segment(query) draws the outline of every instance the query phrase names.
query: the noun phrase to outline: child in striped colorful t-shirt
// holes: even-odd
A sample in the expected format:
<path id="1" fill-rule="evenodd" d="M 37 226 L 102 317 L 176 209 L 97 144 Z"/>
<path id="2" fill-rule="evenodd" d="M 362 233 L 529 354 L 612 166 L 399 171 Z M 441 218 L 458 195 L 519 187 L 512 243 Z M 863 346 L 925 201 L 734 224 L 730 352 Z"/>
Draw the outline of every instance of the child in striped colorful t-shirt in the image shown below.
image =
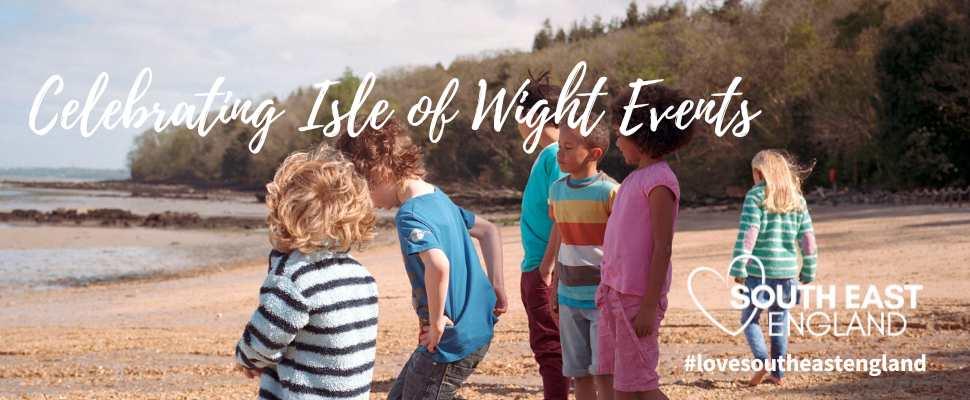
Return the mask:
<path id="1" fill-rule="evenodd" d="M 607 381 L 595 378 L 598 374 L 594 354 L 596 348 L 598 311 L 595 301 L 595 294 L 600 282 L 600 263 L 603 256 L 602 246 L 607 223 L 619 185 L 611 178 L 597 169 L 599 161 L 610 146 L 609 134 L 605 127 L 598 126 L 585 137 L 572 128 L 562 124 L 560 130 L 558 160 L 560 170 L 569 174 L 552 184 L 549 191 L 550 216 L 554 222 L 552 239 L 559 242 L 553 289 L 554 304 L 558 303 L 560 341 L 562 346 L 563 376 L 574 379 L 576 400 L 597 400 L 597 392 L 612 391 Z"/>
<path id="2" fill-rule="evenodd" d="M 748 191 L 742 207 L 739 232 L 734 249 L 730 274 L 739 283 L 747 287 L 749 296 L 756 293 L 759 297 L 758 305 L 768 305 L 771 359 L 783 358 L 787 352 L 788 310 L 780 305 L 794 304 L 792 296 L 796 296 L 798 281 L 807 284 L 815 279 L 817 260 L 817 247 L 810 214 L 800 188 L 802 171 L 781 152 L 774 150 L 762 150 L 752 159 L 752 170 L 755 186 Z M 741 323 L 750 321 L 743 331 L 755 357 L 767 361 L 769 354 L 758 320 L 763 309 L 756 307 L 754 298 L 742 312 Z M 766 378 L 767 370 L 755 372 L 749 384 L 756 385 Z M 783 374 L 782 369 L 775 369 L 768 381 L 780 385 Z M 766 285 L 772 293 L 753 290 L 760 285 Z"/>

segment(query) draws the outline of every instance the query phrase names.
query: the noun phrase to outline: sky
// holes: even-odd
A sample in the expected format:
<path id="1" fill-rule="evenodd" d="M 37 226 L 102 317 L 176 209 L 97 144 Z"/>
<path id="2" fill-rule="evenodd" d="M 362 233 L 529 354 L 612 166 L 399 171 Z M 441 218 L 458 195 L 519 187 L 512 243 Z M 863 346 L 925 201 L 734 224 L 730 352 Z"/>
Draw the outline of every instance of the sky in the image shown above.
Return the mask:
<path id="1" fill-rule="evenodd" d="M 391 68 L 412 65 L 450 64 L 456 57 L 503 49 L 530 50 L 533 36 L 547 17 L 555 27 L 568 25 L 574 20 L 600 15 L 606 20 L 623 15 L 630 0 L 560 0 L 436 1 L 432 0 L 278 1 L 271 2 L 115 0 L 93 1 L 11 1 L 0 3 L 0 52 L 5 60 L 0 65 L 0 168 L 44 167 L 125 168 L 133 138 L 148 127 L 100 130 L 85 139 L 78 129 L 55 128 L 41 137 L 28 129 L 28 116 L 36 94 L 50 75 L 59 74 L 64 80 L 63 92 L 46 96 L 37 116 L 41 126 L 59 112 L 71 98 L 83 102 L 97 76 L 104 71 L 110 76 L 107 88 L 92 117 L 97 118 L 107 101 L 125 98 L 137 74 L 143 67 L 151 67 L 154 80 L 140 104 L 150 107 L 156 101 L 168 112 L 177 102 L 201 103 L 194 93 L 207 92 L 217 76 L 225 76 L 223 87 L 242 97 L 261 98 L 271 95 L 283 97 L 298 87 L 338 77 L 348 66 L 359 75 Z M 664 4 L 664 0 L 637 0 L 641 10 L 650 5 Z"/>

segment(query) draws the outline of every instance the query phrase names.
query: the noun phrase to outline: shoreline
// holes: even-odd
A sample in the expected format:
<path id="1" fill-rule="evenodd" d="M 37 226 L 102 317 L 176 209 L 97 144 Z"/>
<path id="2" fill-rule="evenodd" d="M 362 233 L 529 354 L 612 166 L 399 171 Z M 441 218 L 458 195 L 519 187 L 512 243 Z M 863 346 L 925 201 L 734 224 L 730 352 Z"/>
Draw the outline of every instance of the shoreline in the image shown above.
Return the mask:
<path id="1" fill-rule="evenodd" d="M 9 219 L 9 213 L 0 212 L 0 241 L 8 243 L 0 246 L 0 253 L 20 250 L 25 251 L 55 249 L 59 252 L 88 248 L 99 249 L 111 242 L 105 251 L 126 252 L 138 249 L 164 249 L 181 246 L 202 245 L 219 247 L 237 240 L 228 240 L 227 236 L 245 238 L 251 247 L 268 250 L 270 246 L 266 239 L 262 220 L 240 218 L 245 224 L 225 223 L 232 218 L 186 218 L 193 224 L 161 223 L 146 224 L 139 218 L 119 221 L 77 218 L 64 218 L 39 222 L 27 219 Z M 147 282 L 182 278 L 213 273 L 261 260 L 263 255 L 259 253 L 254 256 L 222 262 L 188 262 L 179 267 L 142 270 L 128 270 L 100 275 L 75 277 L 61 276 L 29 284 L 29 288 L 46 290 L 67 287 L 87 287 L 129 282 Z M 814 207 L 813 214 L 817 220 L 839 219 L 844 221 L 875 218 L 929 216 L 951 213 L 962 214 L 970 209 L 934 206 L 866 206 L 845 205 Z M 737 218 L 733 210 L 686 209 L 678 220 L 677 232 L 688 232 L 733 229 Z M 391 217 L 379 218 L 378 236 L 368 248 L 379 247 L 397 242 Z M 517 230 L 518 216 L 509 214 L 485 214 L 484 216 L 504 227 Z M 970 218 L 931 223 L 926 227 L 958 227 L 970 224 Z M 71 210 L 61 210 L 50 214 L 63 215 L 75 215 Z M 20 285 L 0 282 L 0 288 L 16 288 Z M 177 221 L 183 216 L 173 213 L 163 213 Z M 906 229 L 918 229 L 924 225 L 910 224 Z M 117 241 L 118 235 L 128 236 L 130 240 Z M 222 225 L 210 223 L 218 220 Z M 92 215 L 99 215 L 98 209 Z"/>
<path id="2" fill-rule="evenodd" d="M 240 190 L 216 187 L 196 187 L 185 184 L 144 183 L 127 180 L 85 181 L 78 182 L 62 181 L 32 181 L 0 180 L 0 188 L 76 191 L 88 197 L 115 197 L 121 202 L 118 207 L 107 208 L 95 207 L 68 207 L 43 210 L 30 207 L 9 208 L 5 211 L 0 202 L 0 223 L 11 221 L 34 222 L 72 218 L 72 214 L 83 214 L 90 211 L 123 214 L 130 211 L 124 205 L 124 199 L 173 201 L 175 210 L 159 210 L 162 212 L 142 212 L 126 218 L 141 220 L 142 226 L 183 227 L 229 227 L 258 228 L 264 224 L 263 190 Z M 827 208 L 850 210 L 864 208 L 922 207 L 929 208 L 939 207 L 956 208 L 970 207 L 970 186 L 965 188 L 917 189 L 902 191 L 843 189 L 836 191 L 819 187 L 804 193 L 811 209 Z M 517 224 L 522 192 L 513 189 L 465 187 L 454 184 L 442 184 L 442 188 L 455 203 L 478 214 L 488 216 L 504 226 Z M 744 194 L 744 190 L 734 190 L 732 195 L 682 200 L 679 208 L 683 211 L 701 213 L 719 213 L 739 211 Z M 176 205 L 183 201 L 216 204 L 227 202 L 252 209 L 248 214 L 258 210 L 259 217 L 253 216 L 220 215 L 217 211 L 197 212 L 195 208 Z M 393 225 L 393 213 L 382 210 L 378 212 L 378 226 L 387 227 Z M 101 225 L 117 225 L 114 221 L 98 220 Z"/>
<path id="3" fill-rule="evenodd" d="M 110 208 L 81 209 L 75 208 L 59 208 L 48 212 L 32 209 L 15 209 L 9 212 L 0 211 L 0 223 L 19 224 L 37 226 L 121 227 L 138 227 L 168 229 L 228 229 L 235 228 L 247 230 L 264 228 L 266 219 L 250 217 L 218 216 L 201 216 L 196 213 L 167 211 L 145 215 L 133 213 L 124 209 Z"/>
<path id="4" fill-rule="evenodd" d="M 36 291 L 91 287 L 130 283 L 165 281 L 217 273 L 250 265 L 264 263 L 270 248 L 265 228 L 255 229 L 198 229 L 137 227 L 17 224 L 0 224 L 0 272 L 5 278 L 0 280 L 0 291 Z M 394 242 L 393 230 L 380 228 L 370 247 L 387 245 Z"/>
<path id="5" fill-rule="evenodd" d="M 238 263 L 262 259 L 266 253 L 263 249 L 268 247 L 265 230 L 223 229 L 214 230 L 198 229 L 166 229 L 139 227 L 127 227 L 56 225 L 29 225 L 7 224 L 0 227 L 0 290 L 46 290 L 64 287 L 82 287 L 122 281 L 138 281 L 180 277 L 220 270 Z"/>
<path id="6" fill-rule="evenodd" d="M 130 180 L 106 180 L 84 181 L 40 180 L 0 179 L 0 185 L 10 185 L 16 187 L 44 189 L 52 189 L 92 191 L 129 192 L 130 197 L 148 197 L 207 200 L 223 200 L 231 198 L 250 197 L 254 203 L 258 199 L 254 196 L 260 190 L 242 190 L 214 187 L 210 188 L 198 187 L 186 184 L 137 182 Z"/>

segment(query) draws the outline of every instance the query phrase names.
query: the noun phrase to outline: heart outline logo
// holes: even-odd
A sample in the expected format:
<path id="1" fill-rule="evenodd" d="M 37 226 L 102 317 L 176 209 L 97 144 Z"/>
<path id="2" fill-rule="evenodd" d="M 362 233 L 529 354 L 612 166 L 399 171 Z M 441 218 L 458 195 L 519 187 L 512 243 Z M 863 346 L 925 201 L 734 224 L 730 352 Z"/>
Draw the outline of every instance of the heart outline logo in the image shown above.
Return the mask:
<path id="1" fill-rule="evenodd" d="M 704 307 L 695 295 L 693 287 L 693 280 L 696 274 L 700 272 L 706 272 L 714 274 L 723 282 L 725 281 L 724 276 L 712 268 L 705 266 L 701 266 L 696 268 L 689 274 L 687 282 L 689 295 L 697 308 L 716 326 L 724 332 L 732 336 L 736 336 L 742 332 L 752 321 L 756 313 L 751 313 L 741 326 L 736 330 L 732 331 L 727 328 Z M 741 260 L 752 260 L 759 266 L 761 273 L 761 285 L 766 284 L 765 271 L 763 264 L 758 257 L 751 255 L 741 255 L 734 258 L 728 266 L 729 270 L 732 265 Z M 727 276 L 731 276 L 728 272 Z"/>

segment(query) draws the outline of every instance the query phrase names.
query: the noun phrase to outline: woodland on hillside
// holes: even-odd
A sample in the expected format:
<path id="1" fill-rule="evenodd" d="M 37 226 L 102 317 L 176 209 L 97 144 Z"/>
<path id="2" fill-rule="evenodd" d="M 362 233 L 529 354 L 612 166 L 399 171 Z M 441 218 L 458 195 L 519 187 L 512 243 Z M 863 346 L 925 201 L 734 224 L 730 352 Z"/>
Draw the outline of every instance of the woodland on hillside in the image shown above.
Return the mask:
<path id="1" fill-rule="evenodd" d="M 452 64 L 390 69 L 379 74 L 373 97 L 389 99 L 400 117 L 423 94 L 436 98 L 451 77 L 463 82 L 451 106 L 462 111 L 435 145 L 427 141 L 427 127 L 413 128 L 415 140 L 426 148 L 426 160 L 433 182 L 489 188 L 522 188 L 534 156 L 522 151 L 522 141 L 511 118 L 499 133 L 485 126 L 475 132 L 471 128 L 478 92 L 476 81 L 486 79 L 491 93 L 503 88 L 514 92 L 530 72 L 550 71 L 553 84 L 560 84 L 577 61 L 586 60 L 590 77 L 607 76 L 611 93 L 637 79 L 661 79 L 695 100 L 724 90 L 736 75 L 744 78 L 741 89 L 753 108 L 763 110 L 746 138 L 717 137 L 710 128 L 703 129 L 689 146 L 670 159 L 680 179 L 685 198 L 722 197 L 750 184 L 750 159 L 760 148 L 785 148 L 804 164 L 816 165 L 807 186 L 828 186 L 833 174 L 841 187 L 892 189 L 970 185 L 970 0 L 809 0 L 799 1 L 765 0 L 752 3 L 730 0 L 721 5 L 690 8 L 679 2 L 640 10 L 633 1 L 624 17 L 607 21 L 595 16 L 561 28 L 544 23 L 534 37 L 532 51 L 505 51 L 459 57 Z M 298 133 L 297 128 L 305 124 L 318 92 L 307 85 L 276 101 L 287 112 L 273 124 L 265 145 L 257 155 L 250 154 L 247 144 L 255 128 L 238 122 L 217 127 L 204 139 L 188 129 L 176 127 L 157 134 L 149 130 L 138 137 L 128 157 L 133 181 L 190 183 L 194 185 L 257 189 L 270 179 L 277 165 L 288 153 L 327 140 L 319 133 Z M 347 107 L 361 79 L 348 69 L 327 95 Z M 610 152 L 602 168 L 619 180 L 628 172 L 616 151 Z"/>

